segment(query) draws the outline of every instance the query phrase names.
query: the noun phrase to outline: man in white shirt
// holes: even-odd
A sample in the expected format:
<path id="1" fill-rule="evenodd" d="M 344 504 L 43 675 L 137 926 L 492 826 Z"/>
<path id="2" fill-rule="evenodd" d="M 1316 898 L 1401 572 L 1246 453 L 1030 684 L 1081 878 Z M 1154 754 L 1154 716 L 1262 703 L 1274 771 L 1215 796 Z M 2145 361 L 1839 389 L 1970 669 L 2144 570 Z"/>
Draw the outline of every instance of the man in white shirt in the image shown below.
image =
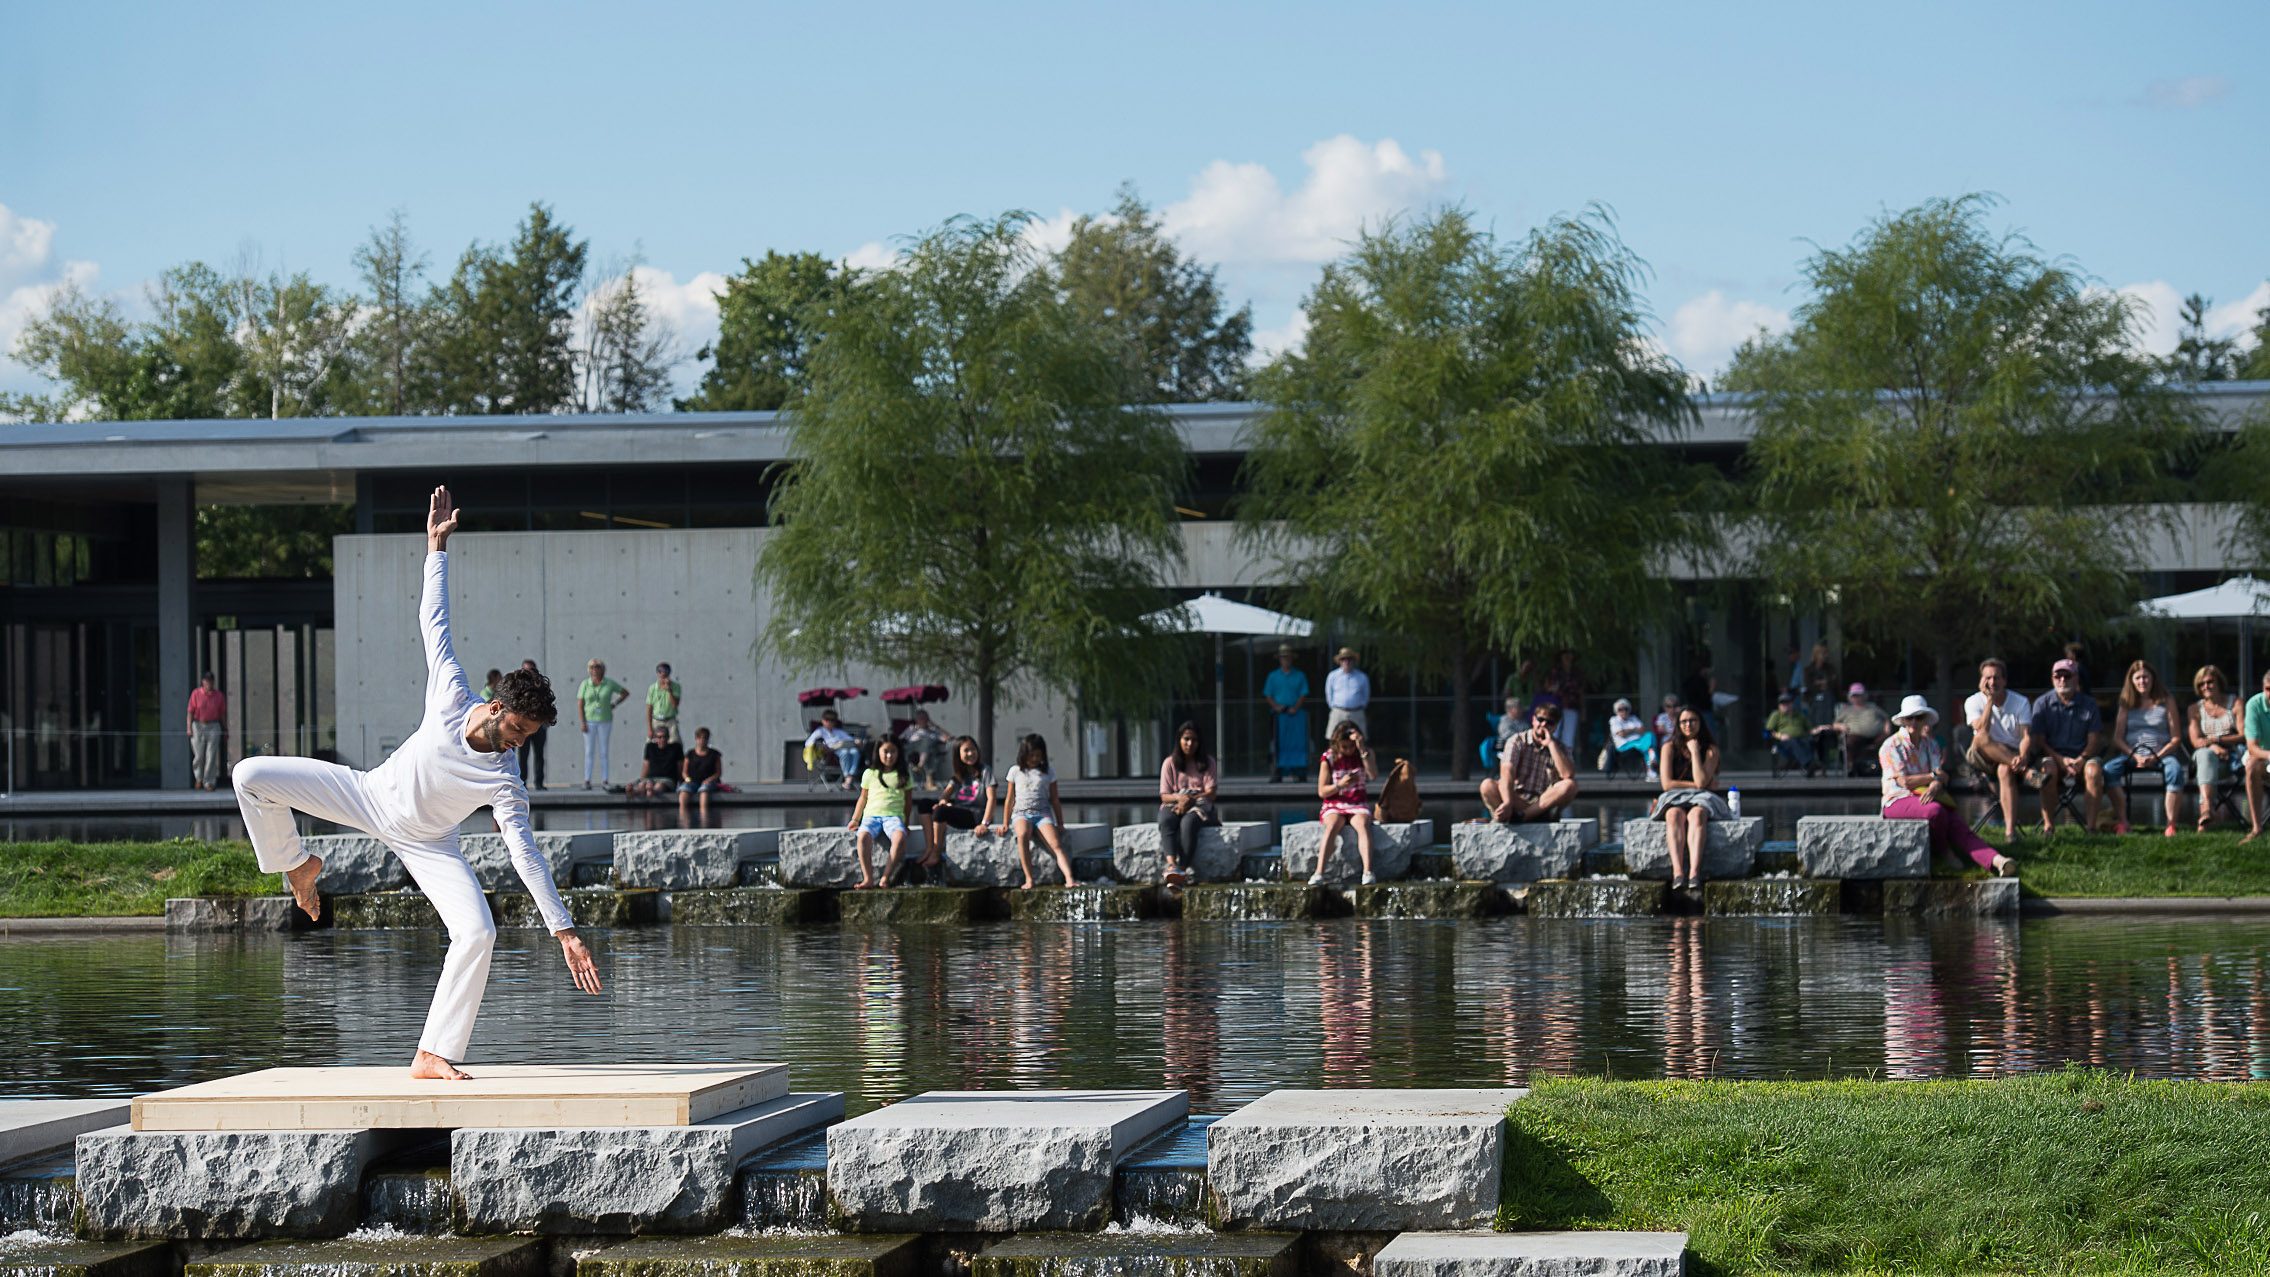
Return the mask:
<path id="1" fill-rule="evenodd" d="M 595 964 L 556 889 L 548 863 L 533 838 L 515 752 L 541 725 L 557 720 L 549 681 L 534 671 L 517 670 L 501 679 L 494 700 L 476 699 L 453 652 L 448 624 L 446 543 L 459 515 L 445 486 L 431 494 L 420 622 L 428 674 L 424 718 L 415 734 L 369 773 L 310 758 L 257 756 L 240 761 L 231 775 L 260 868 L 284 875 L 298 904 L 313 919 L 322 911 L 317 885 L 323 861 L 305 850 L 292 818 L 295 810 L 378 837 L 396 853 L 448 929 L 451 942 L 411 1071 L 413 1079 L 466 1079 L 454 1062 L 464 1058 L 484 992 L 496 930 L 476 876 L 459 849 L 458 827 L 475 809 L 491 807 L 521 878 L 561 947 L 574 984 L 589 994 L 602 990 Z"/>
<path id="2" fill-rule="evenodd" d="M 2020 830 L 2015 820 L 2019 779 L 2035 749 L 2031 734 L 2032 712 L 2028 698 L 2008 692 L 2006 666 L 1999 658 L 1989 657 L 1979 665 L 1979 691 L 1965 700 L 1963 713 L 1973 732 L 1966 759 L 1982 778 L 1992 778 L 1997 783 L 2005 831 L 2014 838 Z"/>
<path id="3" fill-rule="evenodd" d="M 1369 737 L 1366 713 L 1371 692 L 1368 676 L 1358 668 L 1358 655 L 1353 649 L 1342 647 L 1335 656 L 1336 668 L 1327 674 L 1325 680 L 1325 697 L 1330 711 L 1325 736 L 1328 741 L 1342 722 L 1353 722 Z"/>

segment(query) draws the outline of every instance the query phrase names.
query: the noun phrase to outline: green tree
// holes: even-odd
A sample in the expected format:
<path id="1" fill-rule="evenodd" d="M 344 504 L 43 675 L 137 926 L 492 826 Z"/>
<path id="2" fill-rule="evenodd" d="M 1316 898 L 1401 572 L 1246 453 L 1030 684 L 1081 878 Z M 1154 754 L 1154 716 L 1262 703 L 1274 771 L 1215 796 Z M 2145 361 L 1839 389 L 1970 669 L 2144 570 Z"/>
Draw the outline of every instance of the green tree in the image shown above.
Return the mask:
<path id="1" fill-rule="evenodd" d="M 114 303 L 69 288 L 56 296 L 45 313 L 31 320 L 19 336 L 15 357 L 57 384 L 57 392 L 37 406 L 55 418 L 84 414 L 111 420 L 209 419 L 233 415 L 231 391 L 246 363 L 236 337 L 242 309 L 233 283 L 203 264 L 194 262 L 164 271 L 146 292 L 152 318 L 130 323 Z"/>
<path id="2" fill-rule="evenodd" d="M 577 403 L 576 310 L 589 249 L 541 203 L 535 203 L 508 248 L 469 247 L 449 279 L 429 296 L 430 334 L 418 351 L 418 378 L 433 408 L 446 413 L 482 414 L 548 413 L 571 409 Z"/>
<path id="3" fill-rule="evenodd" d="M 2182 299 L 2178 343 L 2165 362 L 2168 375 L 2176 381 L 2189 384 L 2232 379 L 2237 373 L 2236 339 L 2210 337 L 2207 331 L 2207 313 L 2210 303 L 2202 294 L 2194 293 Z"/>
<path id="4" fill-rule="evenodd" d="M 1137 705 L 1160 690 L 1178 654 L 1146 616 L 1169 603 L 1160 582 L 1183 553 L 1172 504 L 1189 468 L 1177 435 L 1162 414 L 1136 405 L 1143 388 L 1112 334 L 1097 329 L 1054 293 L 1024 239 L 1027 216 L 1013 213 L 990 221 L 955 219 L 912 244 L 901 267 L 853 282 L 812 355 L 808 379 L 788 405 L 791 461 L 772 499 L 775 524 L 758 558 L 758 581 L 776 600 L 768 638 L 791 662 L 813 667 L 855 658 L 896 670 L 951 677 L 975 691 L 979 738 L 991 758 L 999 692 L 1017 682 L 1045 683 L 1101 712 Z"/>
<path id="5" fill-rule="evenodd" d="M 583 323 L 584 339 L 579 355 L 582 385 L 581 400 L 586 411 L 605 413 L 646 412 L 659 406 L 677 358 L 675 336 L 667 323 L 655 315 L 638 288 L 635 262 L 593 288 Z"/>
<path id="6" fill-rule="evenodd" d="M 1074 222 L 1070 239 L 1053 264 L 1060 288 L 1075 308 L 1094 322 L 1119 332 L 1148 385 L 1147 402 L 1188 403 L 1241 398 L 1251 349 L 1251 308 L 1246 305 L 1227 315 L 1215 271 L 1185 258 L 1132 186 L 1124 186 L 1110 216 L 1083 216 Z"/>
<path id="7" fill-rule="evenodd" d="M 1748 456 L 1762 522 L 1753 544 L 1756 571 L 1794 596 L 1838 606 L 1848 633 L 1875 644 L 1909 644 L 1932 657 L 1934 695 L 1943 711 L 1951 707 L 1954 666 L 2013 642 L 2042 641 L 2124 611 L 2133 600 L 2131 570 L 2147 533 L 2166 518 L 2159 476 L 2197 441 L 2191 407 L 2138 349 L 2134 305 L 2064 265 L 2043 260 L 2023 237 L 1989 232 L 1985 197 L 1933 200 L 1871 224 L 1848 248 L 1820 250 L 1803 266 L 1812 290 L 1785 336 L 1752 341 L 1739 350 L 1724 385 L 1751 395 L 1757 430 Z"/>
<path id="8" fill-rule="evenodd" d="M 1328 266 L 1304 306 L 1313 320 L 1303 349 L 1280 357 L 1256 377 L 1264 413 L 1254 425 L 1242 532 L 1276 557 L 1304 608 L 1366 624 L 1403 648 L 1421 671 L 1447 680 L 1454 697 L 1453 768 L 1463 778 L 1473 749 L 1472 687 L 1494 652 L 1621 645 L 1667 601 L 1662 562 L 1674 550 L 1702 545 L 1706 525 L 1690 516 L 1693 481 L 1662 448 L 1695 420 L 1684 374 L 1647 341 L 1646 319 L 1634 291 L 1642 269 L 1602 214 L 1554 220 L 1509 247 L 1454 209 L 1365 234 L 1345 258 Z"/>
<path id="9" fill-rule="evenodd" d="M 354 412 L 398 416 L 425 409 L 413 396 L 412 369 L 425 315 L 418 293 L 428 261 L 411 239 L 405 213 L 397 208 L 383 226 L 372 228 L 369 238 L 356 250 L 353 260 L 365 288 L 364 321 L 355 334 L 356 369 L 360 391 Z"/>
<path id="10" fill-rule="evenodd" d="M 308 505 L 240 506 L 206 505 L 195 509 L 196 542 L 195 571 L 200 579 L 319 579 L 333 576 L 332 538 L 354 532 L 353 506 L 349 505 Z"/>
<path id="11" fill-rule="evenodd" d="M 2252 348 L 2244 362 L 2244 369 L 2240 375 L 2247 379 L 2270 380 L 2270 304 L 2257 311 L 2257 322 L 2252 334 Z"/>
<path id="12" fill-rule="evenodd" d="M 306 274 L 258 276 L 247 269 L 234 281 L 240 366 L 229 387 L 229 415 L 275 419 L 338 414 L 353 405 L 355 395 L 351 343 L 358 316 L 357 302 L 311 280 Z"/>
<path id="13" fill-rule="evenodd" d="M 675 403 L 680 411 L 759 411 L 780 409 L 805 378 L 814 345 L 843 294 L 851 272 L 813 253 L 783 254 L 768 251 L 761 261 L 744 260 L 742 272 L 728 279 L 719 300 L 720 320 L 718 339 L 697 351 L 697 360 L 711 363 L 692 395 Z"/>

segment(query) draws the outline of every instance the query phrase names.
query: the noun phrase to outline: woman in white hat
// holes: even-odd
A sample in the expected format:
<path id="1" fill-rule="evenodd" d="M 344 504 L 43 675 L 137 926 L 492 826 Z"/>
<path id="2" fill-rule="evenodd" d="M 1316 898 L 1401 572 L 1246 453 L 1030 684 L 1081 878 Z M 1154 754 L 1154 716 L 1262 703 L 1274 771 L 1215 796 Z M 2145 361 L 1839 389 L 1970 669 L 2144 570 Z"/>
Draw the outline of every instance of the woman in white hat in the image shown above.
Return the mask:
<path id="1" fill-rule="evenodd" d="M 1939 715 L 1920 694 L 1910 694 L 1892 719 L 1898 728 L 1879 747 L 1883 817 L 1890 819 L 1920 819 L 1928 822 L 1934 851 L 1966 859 L 2001 876 L 2014 871 L 2014 862 L 1987 843 L 1963 820 L 1946 788 L 1947 779 L 1942 748 L 1930 732 Z"/>

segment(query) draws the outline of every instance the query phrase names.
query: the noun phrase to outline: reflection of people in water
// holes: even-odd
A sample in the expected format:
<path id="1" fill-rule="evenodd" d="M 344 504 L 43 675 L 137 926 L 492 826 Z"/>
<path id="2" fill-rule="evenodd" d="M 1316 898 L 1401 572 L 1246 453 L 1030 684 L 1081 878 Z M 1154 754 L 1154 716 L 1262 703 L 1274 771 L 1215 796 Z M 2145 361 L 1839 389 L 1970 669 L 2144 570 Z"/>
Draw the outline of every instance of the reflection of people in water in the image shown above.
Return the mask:
<path id="1" fill-rule="evenodd" d="M 2265 988 L 2265 967 L 2261 957 L 2257 956 L 2252 967 L 2250 986 L 2251 990 L 2248 1038 L 2249 1078 L 2255 1081 L 2270 1081 L 2270 989 Z"/>
<path id="2" fill-rule="evenodd" d="M 1191 932 L 1178 926 L 1164 928 L 1161 999 L 1162 1078 L 1166 1086 L 1188 1090 L 1194 1104 L 1209 1100 L 1217 1085 L 1221 1056 L 1218 1005 L 1222 992 L 1215 963 L 1196 959 Z"/>
<path id="3" fill-rule="evenodd" d="M 1372 1086 L 1373 974 L 1370 926 L 1328 928 L 1318 933 L 1319 988 L 1323 1086 Z"/>
<path id="4" fill-rule="evenodd" d="M 1664 1075 L 1669 1078 L 1692 1079 L 1709 1078 L 1715 1063 L 1715 1049 L 1710 1041 L 1706 978 L 1703 946 L 1705 934 L 1701 918 L 1684 916 L 1671 919 L 1664 1001 Z"/>

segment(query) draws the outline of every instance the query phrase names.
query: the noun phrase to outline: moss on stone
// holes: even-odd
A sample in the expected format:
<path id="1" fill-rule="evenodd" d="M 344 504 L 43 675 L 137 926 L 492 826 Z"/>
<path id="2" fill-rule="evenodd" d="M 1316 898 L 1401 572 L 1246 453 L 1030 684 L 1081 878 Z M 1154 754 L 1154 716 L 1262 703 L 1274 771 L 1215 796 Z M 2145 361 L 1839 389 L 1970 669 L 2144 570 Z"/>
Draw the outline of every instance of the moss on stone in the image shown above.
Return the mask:
<path id="1" fill-rule="evenodd" d="M 741 887 L 737 888 L 680 890 L 671 893 L 671 923 L 684 926 L 783 926 L 834 920 L 833 893 L 819 890 Z"/>
<path id="2" fill-rule="evenodd" d="M 727 1236 L 635 1239 L 585 1256 L 576 1263 L 576 1277 L 909 1277 L 916 1272 L 923 1249 L 922 1238 L 909 1234 L 829 1235 L 797 1236 Z"/>
<path id="3" fill-rule="evenodd" d="M 836 896 L 836 906 L 844 925 L 911 925 L 967 923 L 979 920 L 983 911 L 985 890 L 981 888 L 922 887 L 840 891 Z"/>
<path id="4" fill-rule="evenodd" d="M 1147 918 L 1155 915 L 1156 888 L 1142 886 L 1082 885 L 1064 888 L 1037 888 L 1032 891 L 1009 891 L 1006 896 L 1009 918 L 1019 921 L 1114 921 Z"/>
<path id="5" fill-rule="evenodd" d="M 226 1251 L 186 1266 L 185 1277 L 541 1277 L 545 1269 L 546 1244 L 534 1238 L 388 1237 L 311 1241 L 271 1241 Z"/>
<path id="6" fill-rule="evenodd" d="M 971 1277 L 1291 1277 L 1299 1271 L 1299 1235 L 1250 1232 L 1246 1233 L 1032 1233 L 1015 1235 L 984 1249 L 970 1266 Z"/>
<path id="7" fill-rule="evenodd" d="M 1186 889 L 1182 896 L 1182 918 L 1187 921 L 1282 920 L 1327 916 L 1339 912 L 1340 897 L 1325 887 L 1311 887 L 1303 883 L 1199 884 Z"/>
<path id="8" fill-rule="evenodd" d="M 104 1243 L 46 1238 L 15 1240 L 0 1235 L 0 1273 L 12 1277 L 165 1277 L 173 1271 L 171 1244 L 162 1242 Z"/>
<path id="9" fill-rule="evenodd" d="M 1714 880 L 1703 884 L 1704 913 L 1715 916 L 1809 916 L 1838 914 L 1841 908 L 1842 884 L 1838 880 L 1778 878 Z"/>
<path id="10" fill-rule="evenodd" d="M 1445 881 L 1408 881 L 1356 887 L 1354 893 L 1354 910 L 1357 917 L 1395 919 L 1456 919 L 1485 917 L 1496 911 L 1503 898 L 1492 883 Z"/>
<path id="11" fill-rule="evenodd" d="M 1555 918 L 1611 918 L 1651 916 L 1665 912 L 1668 884 L 1657 880 L 1600 879 L 1571 881 L 1563 880 L 1542 881 L 1531 885 L 1524 900 L 1525 911 L 1532 916 Z"/>

